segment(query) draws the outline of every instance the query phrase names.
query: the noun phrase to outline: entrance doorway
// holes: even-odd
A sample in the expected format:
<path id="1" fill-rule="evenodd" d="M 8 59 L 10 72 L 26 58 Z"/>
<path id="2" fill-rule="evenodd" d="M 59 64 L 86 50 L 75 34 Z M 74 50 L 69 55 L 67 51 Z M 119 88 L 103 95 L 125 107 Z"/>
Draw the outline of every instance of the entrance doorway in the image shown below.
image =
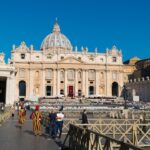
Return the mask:
<path id="1" fill-rule="evenodd" d="M 52 86 L 46 86 L 46 96 L 52 96 Z"/>
<path id="2" fill-rule="evenodd" d="M 6 78 L 0 78 L 0 103 L 4 103 L 5 105 L 6 101 Z"/>
<path id="3" fill-rule="evenodd" d="M 19 82 L 19 97 L 23 99 L 24 97 L 25 99 L 26 93 L 26 82 L 22 80 L 22 81 Z"/>
<path id="4" fill-rule="evenodd" d="M 94 86 L 89 86 L 89 95 L 94 95 Z"/>
<path id="5" fill-rule="evenodd" d="M 118 83 L 117 82 L 113 82 L 112 85 L 112 96 L 118 96 Z"/>
<path id="6" fill-rule="evenodd" d="M 78 96 L 82 96 L 82 91 L 80 90 L 78 90 Z"/>
<path id="7" fill-rule="evenodd" d="M 73 97 L 74 95 L 74 87 L 72 86 L 68 86 L 68 96 Z"/>

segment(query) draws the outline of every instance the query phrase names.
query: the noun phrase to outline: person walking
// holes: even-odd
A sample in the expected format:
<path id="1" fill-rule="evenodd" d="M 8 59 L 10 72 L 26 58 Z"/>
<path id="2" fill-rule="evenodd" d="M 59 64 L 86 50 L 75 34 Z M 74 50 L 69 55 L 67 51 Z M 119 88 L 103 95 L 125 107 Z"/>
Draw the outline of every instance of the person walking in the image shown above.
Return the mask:
<path id="1" fill-rule="evenodd" d="M 56 134 L 57 136 L 59 131 L 59 135 L 58 138 L 61 138 L 62 131 L 63 125 L 64 120 L 63 122 L 64 118 L 64 113 L 63 115 L 62 111 L 60 111 L 57 113 L 56 120 L 57 120 L 56 123 Z"/>
<path id="2" fill-rule="evenodd" d="M 53 109 L 49 115 L 49 131 L 50 137 L 55 138 L 56 136 L 56 118 L 57 116 L 54 110 Z"/>
<path id="3" fill-rule="evenodd" d="M 88 123 L 87 113 L 85 109 L 84 109 L 82 113 L 82 124 L 89 124 Z M 82 127 L 87 128 L 87 126 L 85 125 L 85 126 Z"/>
<path id="4" fill-rule="evenodd" d="M 36 135 L 41 135 L 41 121 L 42 115 L 40 111 L 39 112 L 39 107 L 40 106 L 36 105 L 34 113 L 33 111 L 30 117 L 33 121 L 33 131 L 36 137 Z"/>
<path id="5" fill-rule="evenodd" d="M 20 108 L 18 112 L 18 123 L 22 126 L 24 124 L 25 120 L 25 114 L 26 116 L 25 112 L 25 108 L 24 110 L 23 106 L 24 105 L 20 106 Z"/>

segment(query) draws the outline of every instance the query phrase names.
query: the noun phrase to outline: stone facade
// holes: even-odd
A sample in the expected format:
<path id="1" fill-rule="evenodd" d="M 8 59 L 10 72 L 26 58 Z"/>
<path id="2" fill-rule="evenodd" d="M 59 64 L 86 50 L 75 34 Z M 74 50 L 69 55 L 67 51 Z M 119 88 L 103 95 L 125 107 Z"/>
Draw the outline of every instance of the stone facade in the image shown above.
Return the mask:
<path id="1" fill-rule="evenodd" d="M 142 59 L 144 60 L 140 60 L 135 63 L 135 68 L 136 68 L 133 72 L 129 79 L 129 82 L 126 84 L 129 90 L 129 97 L 132 101 L 134 98 L 134 96 L 139 96 L 139 99 L 142 101 L 150 101 L 150 91 L 149 93 L 150 85 L 150 59 Z"/>
<path id="2" fill-rule="evenodd" d="M 9 64 L 5 64 L 4 58 L 4 54 L 2 53 L 0 53 L 0 103 L 5 103 L 7 105 L 12 105 L 14 103 L 15 99 L 15 94 L 14 96 L 15 90 L 15 67 Z"/>
<path id="3" fill-rule="evenodd" d="M 106 49 L 106 53 L 99 53 L 97 49 L 93 50 L 95 51 L 90 53 L 87 47 L 80 50 L 79 51 L 77 47 L 73 48 L 68 38 L 60 32 L 60 28 L 57 22 L 54 25 L 53 30 L 42 42 L 40 50 L 35 50 L 32 44 L 29 48 L 23 41 L 17 48 L 14 44 L 11 55 L 11 63 L 16 69 L 17 74 L 16 74 L 15 97 L 18 98 L 24 98 L 28 99 L 33 95 L 40 97 L 53 97 L 58 96 L 61 94 L 65 96 L 83 96 L 87 97 L 91 95 L 110 96 L 120 96 L 124 82 L 124 79 L 127 80 L 127 74 L 131 74 L 133 71 L 133 69 L 126 69 L 134 66 L 125 66 L 122 62 L 122 52 L 115 47 L 117 46 L 113 46 L 112 49 Z"/>
<path id="4" fill-rule="evenodd" d="M 144 78 L 132 79 L 128 81 L 130 82 L 126 84 L 128 88 L 129 98 L 129 99 L 133 100 L 134 98 L 132 97 L 137 96 L 139 96 L 139 100 L 142 101 L 150 101 L 150 91 L 149 93 L 150 85 L 150 79 L 147 75 L 146 79 L 143 77 Z"/>

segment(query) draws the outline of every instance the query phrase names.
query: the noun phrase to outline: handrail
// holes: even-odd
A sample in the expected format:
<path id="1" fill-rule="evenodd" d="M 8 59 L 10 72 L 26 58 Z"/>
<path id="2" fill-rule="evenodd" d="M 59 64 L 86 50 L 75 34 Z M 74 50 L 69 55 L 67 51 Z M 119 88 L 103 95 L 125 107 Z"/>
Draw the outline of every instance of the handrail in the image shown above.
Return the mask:
<path id="1" fill-rule="evenodd" d="M 150 147 L 150 123 L 140 123 L 140 120 L 138 119 L 89 119 L 89 124 L 86 125 L 88 128 L 89 129 L 98 133 L 111 136 L 111 137 L 116 138 L 123 141 L 126 141 L 131 144 L 142 147 Z M 72 118 L 67 119 L 64 119 L 63 132 L 63 134 L 67 134 L 67 133 L 69 130 L 69 126 L 70 124 L 74 124 L 80 127 L 82 127 L 84 126 L 78 118 Z M 43 123 L 44 126 L 48 126 L 49 125 L 49 121 L 47 117 L 45 116 Z M 146 129 L 146 130 L 144 129 L 145 127 Z"/>
<path id="2" fill-rule="evenodd" d="M 107 150 L 109 149 L 114 150 L 118 149 L 119 150 L 142 150 L 142 148 L 137 147 L 133 145 L 126 143 L 122 141 L 117 140 L 111 137 L 98 133 L 97 133 L 94 131 L 90 130 L 86 128 L 87 129 L 71 124 L 70 125 L 69 130 L 67 135 L 63 143 L 62 150 L 66 145 L 67 141 L 68 143 L 67 148 L 68 146 L 69 150 Z"/>

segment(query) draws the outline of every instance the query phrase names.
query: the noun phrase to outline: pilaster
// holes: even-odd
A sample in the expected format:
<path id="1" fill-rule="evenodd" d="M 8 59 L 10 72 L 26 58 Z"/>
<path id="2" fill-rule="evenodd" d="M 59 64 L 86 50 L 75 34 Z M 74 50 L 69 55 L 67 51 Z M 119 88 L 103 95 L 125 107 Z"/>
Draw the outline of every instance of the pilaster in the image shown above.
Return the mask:
<path id="1" fill-rule="evenodd" d="M 31 69 L 29 69 L 29 75 L 30 73 L 29 77 L 30 75 L 29 82 L 30 93 L 29 97 L 33 95 L 34 95 L 33 86 L 33 70 Z"/>
<path id="2" fill-rule="evenodd" d="M 54 96 L 58 95 L 56 93 L 56 78 L 57 80 L 56 75 L 56 69 L 54 69 L 53 72 L 53 96 Z"/>
<path id="3" fill-rule="evenodd" d="M 45 69 L 43 69 L 42 72 L 42 78 L 43 76 L 42 81 L 42 90 L 41 88 L 42 92 L 42 94 L 44 98 L 46 94 L 45 91 L 45 87 L 46 89 L 45 84 Z"/>
<path id="4" fill-rule="evenodd" d="M 67 69 L 65 69 L 65 76 L 64 81 L 65 79 L 64 86 L 64 94 L 66 98 L 68 94 L 67 93 L 67 85 L 68 87 L 67 83 L 68 85 L 67 80 Z"/>
<path id="5" fill-rule="evenodd" d="M 85 87 L 86 89 L 85 85 L 86 87 L 85 82 L 85 78 L 86 80 L 85 75 L 85 70 L 82 70 L 82 95 L 84 95 L 85 96 L 86 94 Z"/>
<path id="6" fill-rule="evenodd" d="M 75 70 L 75 96 L 78 96 L 78 72 L 79 71 Z"/>
<path id="7" fill-rule="evenodd" d="M 95 82 L 96 89 L 96 93 L 95 91 L 96 95 L 99 95 L 99 85 L 100 81 L 99 76 L 99 70 L 96 70 L 96 81 L 95 79 L 96 83 Z"/>
<path id="8" fill-rule="evenodd" d="M 57 91 L 57 95 L 60 95 L 60 71 L 61 70 L 57 69 L 57 85 L 56 89 Z"/>
<path id="9" fill-rule="evenodd" d="M 85 89 L 86 91 L 85 96 L 88 97 L 89 95 L 88 91 L 89 91 L 88 78 L 88 70 L 86 70 L 85 73 Z"/>

